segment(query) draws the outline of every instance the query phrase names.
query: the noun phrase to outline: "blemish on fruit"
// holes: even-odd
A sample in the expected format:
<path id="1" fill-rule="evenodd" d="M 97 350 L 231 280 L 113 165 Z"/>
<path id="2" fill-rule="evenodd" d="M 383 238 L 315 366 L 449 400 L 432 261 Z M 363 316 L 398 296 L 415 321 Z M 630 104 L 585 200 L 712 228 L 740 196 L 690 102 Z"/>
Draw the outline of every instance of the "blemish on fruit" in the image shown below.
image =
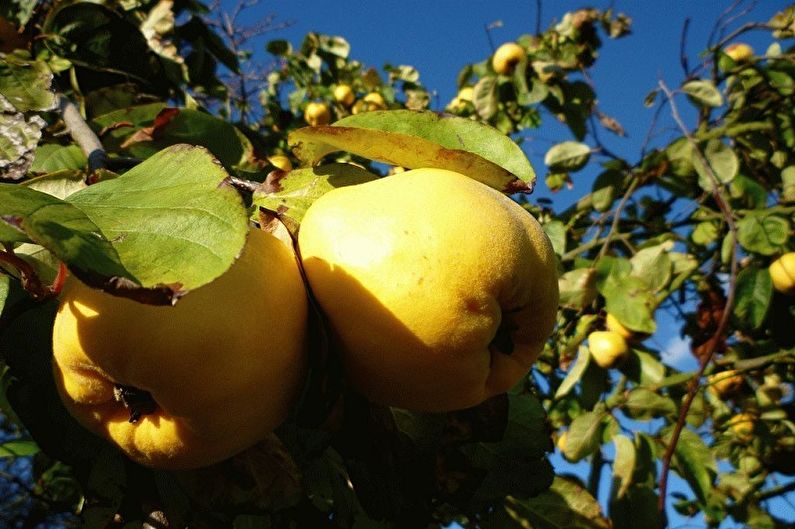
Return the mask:
<path id="1" fill-rule="evenodd" d="M 157 410 L 157 405 L 149 392 L 132 386 L 118 384 L 114 386 L 114 397 L 117 402 L 121 402 L 130 412 L 129 422 L 135 424 L 142 416 L 153 413 Z"/>

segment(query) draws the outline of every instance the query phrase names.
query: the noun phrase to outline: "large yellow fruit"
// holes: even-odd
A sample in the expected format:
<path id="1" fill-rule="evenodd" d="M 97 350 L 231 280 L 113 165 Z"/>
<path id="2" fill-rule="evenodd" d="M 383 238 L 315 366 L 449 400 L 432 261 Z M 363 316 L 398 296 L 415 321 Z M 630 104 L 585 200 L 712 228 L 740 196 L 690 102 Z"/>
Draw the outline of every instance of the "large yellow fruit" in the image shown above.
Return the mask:
<path id="1" fill-rule="evenodd" d="M 629 348 L 623 336 L 616 331 L 595 331 L 590 333 L 588 337 L 588 345 L 591 356 L 600 367 L 607 369 L 617 367 L 629 355 Z"/>
<path id="2" fill-rule="evenodd" d="M 331 119 L 331 114 L 327 105 L 322 102 L 310 102 L 306 107 L 304 113 L 304 120 L 311 126 L 327 125 Z"/>
<path id="3" fill-rule="evenodd" d="M 502 75 L 510 75 L 513 71 L 518 63 L 524 59 L 526 55 L 524 48 L 514 42 L 510 42 L 502 45 L 498 48 L 492 58 L 492 66 L 495 72 Z"/>
<path id="4" fill-rule="evenodd" d="M 769 267 L 769 272 L 771 276 L 774 288 L 780 292 L 790 295 L 795 294 L 795 252 L 788 252 L 773 262 Z"/>
<path id="5" fill-rule="evenodd" d="M 711 375 L 707 377 L 707 390 L 721 398 L 729 396 L 742 388 L 744 381 L 742 375 L 735 370 L 725 370 Z"/>
<path id="6" fill-rule="evenodd" d="M 504 195 L 468 177 L 447 170 L 426 168 L 409 171 L 371 182 L 332 190 L 314 203 L 304 216 L 298 240 L 310 287 L 329 320 L 349 378 L 353 386 L 374 402 L 417 410 L 440 411 L 470 407 L 511 388 L 527 373 L 553 328 L 558 302 L 556 260 L 550 243 L 537 221 L 524 209 Z"/>
<path id="7" fill-rule="evenodd" d="M 607 313 L 605 323 L 607 330 L 613 331 L 621 335 L 625 340 L 629 340 L 633 335 L 632 331 L 627 328 L 611 313 Z"/>
<path id="8" fill-rule="evenodd" d="M 173 307 L 146 305 L 91 289 L 75 279 L 70 279 L 63 293 L 53 329 L 54 373 L 59 392 L 68 411 L 88 429 L 108 439 L 135 461 L 146 466 L 171 469 L 201 467 L 223 460 L 261 440 L 286 418 L 304 381 L 307 360 L 305 346 L 307 307 L 305 291 L 293 252 L 281 241 L 265 231 L 251 230 L 244 252 L 230 270 L 215 281 L 188 294 Z"/>

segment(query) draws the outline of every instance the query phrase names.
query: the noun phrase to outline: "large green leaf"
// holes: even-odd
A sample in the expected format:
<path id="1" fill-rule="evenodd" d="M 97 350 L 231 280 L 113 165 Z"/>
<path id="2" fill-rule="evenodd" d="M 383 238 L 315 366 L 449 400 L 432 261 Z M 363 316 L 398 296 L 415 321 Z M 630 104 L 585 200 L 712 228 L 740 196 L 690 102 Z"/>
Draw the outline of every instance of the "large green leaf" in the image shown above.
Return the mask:
<path id="1" fill-rule="evenodd" d="M 664 416 L 670 416 L 675 414 L 677 410 L 675 403 L 669 398 L 661 395 L 651 390 L 644 388 L 635 388 L 629 394 L 623 406 L 625 413 L 630 417 L 636 420 L 649 420 L 655 417 Z"/>
<path id="2" fill-rule="evenodd" d="M 86 157 L 80 147 L 74 144 L 66 146 L 55 144 L 45 144 L 40 146 L 36 149 L 35 156 L 29 171 L 37 173 L 50 173 L 67 169 L 76 170 L 84 169 L 87 163 Z"/>
<path id="3" fill-rule="evenodd" d="M 675 448 L 674 456 L 672 460 L 673 467 L 688 483 L 703 506 L 707 503 L 707 499 L 711 494 L 713 478 L 717 473 L 717 464 L 709 448 L 698 434 L 686 428 L 682 430 Z M 669 443 L 671 439 L 671 433 L 670 428 L 665 435 L 665 441 Z"/>
<path id="4" fill-rule="evenodd" d="M 587 144 L 571 141 L 566 141 L 555 145 L 547 151 L 544 159 L 544 163 L 549 166 L 551 171 L 564 172 L 576 171 L 584 167 L 587 163 L 590 157 L 591 149 Z"/>
<path id="5" fill-rule="evenodd" d="M 377 176 L 365 170 L 353 165 L 336 163 L 311 168 L 297 169 L 287 172 L 280 171 L 272 173 L 253 195 L 254 204 L 277 212 L 284 213 L 299 224 L 307 210 L 316 199 L 335 188 L 350 185 L 359 184 L 376 179 Z"/>
<path id="6" fill-rule="evenodd" d="M 567 458 L 573 461 L 577 461 L 591 454 L 600 448 L 602 440 L 602 432 L 605 426 L 606 413 L 602 411 L 596 412 L 587 412 L 580 415 L 573 420 L 569 428 L 564 452 Z"/>
<path id="7" fill-rule="evenodd" d="M 50 89 L 52 74 L 46 64 L 38 61 L 33 61 L 15 54 L 6 54 L 0 61 L 0 95 L 18 111 L 22 112 L 37 111 L 45 111 L 53 109 L 56 104 L 55 94 Z"/>
<path id="8" fill-rule="evenodd" d="M 307 127 L 291 132 L 288 138 L 296 156 L 306 164 L 316 164 L 327 154 L 342 150 L 380 162 L 413 169 L 427 167 L 446 169 L 464 174 L 496 189 L 507 192 L 531 192 L 536 178 L 531 165 L 522 151 L 511 139 L 493 128 L 473 120 L 426 111 L 395 110 L 366 112 L 344 118 L 331 126 Z"/>
<path id="9" fill-rule="evenodd" d="M 154 156 L 118 178 L 98 183 L 71 195 L 65 200 L 20 185 L 0 184 L 0 240 L 7 242 L 34 242 L 50 250 L 84 281 L 117 293 L 161 303 L 173 302 L 173 296 L 208 283 L 226 271 L 243 246 L 247 230 L 246 213 L 240 197 L 234 189 L 224 184 L 228 176 L 204 149 L 182 145 L 170 148 Z M 132 288 L 136 284 L 156 291 L 154 297 Z"/>
<path id="10" fill-rule="evenodd" d="M 160 152 L 118 178 L 99 183 L 69 196 L 67 201 L 83 210 L 113 244 L 123 263 L 141 285 L 149 287 L 161 284 L 181 284 L 180 289 L 189 290 L 208 283 L 226 271 L 243 246 L 247 231 L 246 214 L 241 198 L 235 189 L 226 184 L 228 175 L 204 149 L 185 145 L 177 145 Z"/>
<path id="11" fill-rule="evenodd" d="M 582 346 L 579 349 L 575 363 L 569 370 L 566 376 L 558 388 L 555 394 L 555 399 L 558 399 L 568 394 L 576 385 L 580 380 L 588 367 L 590 360 L 590 355 L 586 347 Z"/>
<path id="12" fill-rule="evenodd" d="M 634 441 L 623 434 L 612 437 L 615 448 L 615 456 L 613 466 L 613 480 L 615 489 L 614 496 L 619 499 L 625 495 L 629 487 L 633 482 L 636 463 L 636 451 Z"/>
<path id="13" fill-rule="evenodd" d="M 597 272 L 591 268 L 578 268 L 562 274 L 559 278 L 560 306 L 579 310 L 592 303 L 598 294 L 596 286 Z"/>
<path id="14" fill-rule="evenodd" d="M 763 211 L 749 211 L 748 213 L 737 222 L 737 238 L 741 246 L 748 251 L 765 255 L 772 255 L 778 252 L 785 246 L 789 239 L 789 221 L 783 217 Z"/>
<path id="15" fill-rule="evenodd" d="M 743 326 L 752 329 L 760 328 L 765 319 L 772 299 L 773 291 L 772 280 L 768 271 L 751 266 L 741 270 L 737 277 L 736 290 L 736 300 L 734 308 L 734 316 L 739 319 Z"/>
<path id="16" fill-rule="evenodd" d="M 506 504 L 506 508 L 512 517 L 523 527 L 535 529 L 607 529 L 611 527 L 610 523 L 604 516 L 597 500 L 586 490 L 580 485 L 570 480 L 560 477 L 555 477 L 551 487 L 546 491 L 535 497 L 525 500 L 510 498 Z"/>
<path id="17" fill-rule="evenodd" d="M 692 161 L 694 167 L 699 176 L 698 181 L 701 188 L 710 193 L 714 187 L 713 176 L 717 179 L 717 183 L 722 184 L 726 184 L 732 181 L 739 171 L 739 160 L 733 148 L 729 146 L 717 139 L 713 139 L 708 142 L 703 152 L 703 158 L 709 165 L 709 170 L 705 165 L 700 154 L 694 150 Z"/>

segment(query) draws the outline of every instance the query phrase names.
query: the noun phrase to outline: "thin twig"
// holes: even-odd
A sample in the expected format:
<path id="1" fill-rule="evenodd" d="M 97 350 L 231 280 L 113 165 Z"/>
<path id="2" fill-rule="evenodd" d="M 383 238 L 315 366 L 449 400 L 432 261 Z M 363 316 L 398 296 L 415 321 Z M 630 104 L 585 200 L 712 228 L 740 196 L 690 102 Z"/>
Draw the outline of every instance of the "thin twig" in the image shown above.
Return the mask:
<path id="1" fill-rule="evenodd" d="M 89 174 L 93 174 L 97 170 L 105 167 L 107 155 L 105 150 L 98 137 L 88 125 L 81 115 L 79 110 L 75 104 L 68 98 L 62 94 L 58 95 L 58 107 L 64 122 L 72 138 L 81 149 L 88 159 L 88 166 Z"/>
<path id="2" fill-rule="evenodd" d="M 709 347 L 706 353 L 701 356 L 699 368 L 696 374 L 689 382 L 686 395 L 682 404 L 677 421 L 662 459 L 662 467 L 659 485 L 658 512 L 660 520 L 660 528 L 664 529 L 667 525 L 666 508 L 666 499 L 668 479 L 672 458 L 681 433 L 684 428 L 688 412 L 694 400 L 699 388 L 699 381 L 702 377 L 715 352 L 717 343 L 726 332 L 734 303 L 738 265 L 737 256 L 737 233 L 732 211 L 721 192 L 721 185 L 712 168 L 700 149 L 697 141 L 685 124 L 674 101 L 674 95 L 664 82 L 660 80 L 659 85 L 670 103 L 672 117 L 683 134 L 692 145 L 694 154 L 699 158 L 712 185 L 712 195 L 723 215 L 731 236 L 733 250 L 731 256 L 729 282 L 725 305 L 719 322 L 715 331 L 709 340 Z"/>
<path id="3" fill-rule="evenodd" d="M 691 20 L 689 17 L 684 20 L 680 41 L 680 63 L 682 67 L 684 74 L 684 78 L 689 78 L 690 74 L 686 47 L 687 43 L 687 36 Z"/>

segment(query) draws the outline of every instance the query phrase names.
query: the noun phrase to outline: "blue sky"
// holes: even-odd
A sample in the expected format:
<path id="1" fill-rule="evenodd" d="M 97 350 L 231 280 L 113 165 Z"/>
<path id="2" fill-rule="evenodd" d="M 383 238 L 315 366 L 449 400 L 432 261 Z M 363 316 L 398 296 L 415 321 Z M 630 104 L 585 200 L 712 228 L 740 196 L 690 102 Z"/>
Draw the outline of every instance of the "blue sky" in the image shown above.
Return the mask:
<path id="1" fill-rule="evenodd" d="M 423 84 L 435 95 L 433 108 L 440 109 L 456 94 L 456 76 L 463 65 L 484 60 L 493 52 L 484 27 L 499 20 L 503 25 L 490 31 L 494 46 L 535 31 L 538 15 L 534 0 L 412 0 L 369 2 L 345 0 L 323 1 L 262 1 L 260 6 L 248 11 L 244 23 L 274 13 L 276 22 L 291 22 L 288 28 L 267 35 L 255 48 L 259 59 L 268 61 L 262 44 L 269 39 L 285 39 L 297 46 L 308 31 L 344 36 L 351 45 L 351 57 L 378 69 L 386 63 L 412 65 L 419 70 Z M 600 109 L 620 122 L 629 134 L 623 139 L 602 131 L 600 138 L 610 150 L 635 162 L 652 121 L 653 110 L 643 106 L 643 98 L 663 79 L 672 89 L 684 80 L 680 61 L 680 38 L 685 20 L 690 19 L 686 50 L 690 65 L 696 64 L 717 18 L 734 3 L 730 0 L 629 0 L 601 1 L 549 0 L 542 2 L 541 29 L 547 28 L 567 11 L 583 7 L 612 8 L 633 18 L 632 35 L 618 40 L 606 39 L 591 75 L 597 90 Z M 664 351 L 663 360 L 683 370 L 693 370 L 695 366 L 688 344 L 669 330 L 679 326 L 671 317 L 661 311 L 658 315 L 658 326 L 666 330 L 653 337 L 650 345 Z M 541 177 L 544 173 L 543 157 L 548 148 L 558 142 L 572 139 L 566 130 L 547 115 L 540 129 L 528 132 L 523 148 Z M 574 189 L 551 194 L 542 183 L 537 188 L 535 197 L 550 197 L 558 211 L 588 192 L 596 172 L 596 168 L 573 175 Z M 748 21 L 764 21 L 789 3 L 784 0 L 760 0 L 750 14 L 739 18 L 732 25 L 732 29 Z M 667 114 L 663 113 L 654 134 L 656 144 L 664 144 L 678 134 Z M 742 37 L 760 53 L 773 41 L 767 31 L 756 31 Z M 671 527 L 704 527 L 704 520 L 682 518 L 672 513 Z M 779 501 L 775 506 L 780 515 L 795 519 L 792 506 Z M 553 462 L 559 470 L 573 470 L 559 456 L 553 456 Z M 671 490 L 689 493 L 680 480 L 672 479 Z M 589 465 L 582 463 L 573 468 L 575 473 L 586 473 Z M 753 4 L 747 1 L 740 4 L 740 12 Z M 233 5 L 236 0 L 223 0 L 223 5 Z M 726 522 L 721 529 L 735 527 Z"/>

